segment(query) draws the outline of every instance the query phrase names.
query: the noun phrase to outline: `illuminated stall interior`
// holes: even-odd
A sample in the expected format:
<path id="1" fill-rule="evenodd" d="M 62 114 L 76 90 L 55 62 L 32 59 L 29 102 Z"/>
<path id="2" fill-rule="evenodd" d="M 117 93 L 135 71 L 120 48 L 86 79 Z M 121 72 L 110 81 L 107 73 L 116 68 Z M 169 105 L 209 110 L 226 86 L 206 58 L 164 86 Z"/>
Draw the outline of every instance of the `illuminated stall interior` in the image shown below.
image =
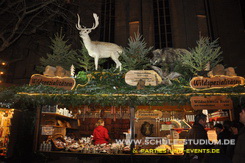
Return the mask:
<path id="1" fill-rule="evenodd" d="M 2 156 L 6 156 L 8 151 L 8 147 L 9 139 L 11 133 L 10 132 L 11 124 L 11 120 L 13 117 L 14 113 L 14 109 L 0 108 L 0 155 Z"/>

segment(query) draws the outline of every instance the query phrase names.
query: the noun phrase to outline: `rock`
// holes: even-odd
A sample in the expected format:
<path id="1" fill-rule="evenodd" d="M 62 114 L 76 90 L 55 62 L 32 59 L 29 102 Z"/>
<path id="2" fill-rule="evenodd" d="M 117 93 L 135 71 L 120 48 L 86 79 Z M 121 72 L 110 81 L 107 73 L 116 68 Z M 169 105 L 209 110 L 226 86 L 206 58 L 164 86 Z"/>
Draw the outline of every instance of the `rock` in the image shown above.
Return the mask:
<path id="1" fill-rule="evenodd" d="M 217 75 L 225 75 L 225 70 L 223 65 L 221 64 L 217 64 L 212 70 L 214 76 Z"/>
<path id="2" fill-rule="evenodd" d="M 48 65 L 47 67 L 46 65 L 45 72 L 44 70 L 43 75 L 49 76 L 52 77 L 57 76 L 55 74 L 56 68 Z"/>
<path id="3" fill-rule="evenodd" d="M 230 76 L 237 76 L 236 72 L 235 74 L 235 69 L 233 67 L 229 67 L 225 69 L 225 75 Z"/>
<path id="4" fill-rule="evenodd" d="M 140 79 L 138 82 L 137 86 L 137 90 L 140 90 L 145 88 L 145 80 Z"/>
<path id="5" fill-rule="evenodd" d="M 45 71 L 43 73 L 44 75 L 52 77 L 58 76 L 59 77 L 71 77 L 71 75 L 70 71 L 65 70 L 65 69 L 60 66 L 53 67 L 48 65 L 47 67 L 46 65 Z"/>
<path id="6" fill-rule="evenodd" d="M 61 77 L 70 77 L 71 76 L 70 71 L 65 70 L 65 69 L 60 66 L 56 66 L 56 70 L 55 75 Z"/>

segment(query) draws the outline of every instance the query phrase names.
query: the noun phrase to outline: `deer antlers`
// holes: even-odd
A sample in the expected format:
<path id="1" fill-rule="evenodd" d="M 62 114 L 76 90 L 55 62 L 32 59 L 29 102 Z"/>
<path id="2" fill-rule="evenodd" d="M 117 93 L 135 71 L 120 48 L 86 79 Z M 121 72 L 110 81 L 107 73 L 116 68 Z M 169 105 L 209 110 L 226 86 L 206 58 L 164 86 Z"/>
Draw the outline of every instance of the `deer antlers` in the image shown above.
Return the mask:
<path id="1" fill-rule="evenodd" d="M 77 22 L 76 27 L 78 30 L 89 29 L 93 30 L 93 29 L 97 28 L 97 27 L 99 24 L 99 18 L 96 13 L 93 13 L 93 16 L 95 20 L 95 23 L 92 24 L 94 25 L 90 28 L 86 28 L 85 26 L 81 27 L 80 22 L 80 18 L 79 14 L 77 14 L 78 18 L 78 24 Z"/>

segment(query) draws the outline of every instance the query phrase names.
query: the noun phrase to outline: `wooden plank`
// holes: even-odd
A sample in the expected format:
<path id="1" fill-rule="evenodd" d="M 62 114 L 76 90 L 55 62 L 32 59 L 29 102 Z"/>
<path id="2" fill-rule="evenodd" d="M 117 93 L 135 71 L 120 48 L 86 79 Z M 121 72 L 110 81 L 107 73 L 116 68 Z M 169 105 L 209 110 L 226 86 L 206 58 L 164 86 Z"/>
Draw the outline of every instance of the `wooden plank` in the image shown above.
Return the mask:
<path id="1" fill-rule="evenodd" d="M 205 96 L 207 97 L 201 96 L 194 96 L 190 98 L 191 104 L 191 105 L 194 110 L 202 110 L 206 109 L 209 110 L 226 109 L 232 109 L 233 107 L 233 103 L 231 99 L 226 96 Z"/>
<path id="2" fill-rule="evenodd" d="M 32 74 L 29 84 L 32 85 L 40 85 L 40 84 L 53 87 L 58 88 L 62 88 L 67 90 L 71 90 L 75 87 L 76 83 L 75 79 L 70 77 L 50 77 L 39 74 L 34 74 L 33 76 Z"/>
<path id="3" fill-rule="evenodd" d="M 244 85 L 244 78 L 239 76 L 220 76 L 208 77 L 204 77 L 198 76 L 200 77 L 195 77 L 190 81 L 190 85 L 191 87 L 196 89 L 211 88 L 218 88 L 233 87 L 239 85 Z"/>
<path id="4" fill-rule="evenodd" d="M 162 113 L 163 114 L 161 111 L 149 110 L 148 111 L 142 110 L 138 110 L 135 115 L 136 118 L 152 118 L 153 119 L 162 117 Z"/>
<path id="5" fill-rule="evenodd" d="M 145 85 L 148 86 L 148 85 L 155 86 L 161 83 L 162 81 L 161 77 L 153 70 L 132 70 L 128 71 L 125 75 L 125 82 L 130 85 L 135 86 L 137 85 L 139 80 L 141 79 L 145 81 Z"/>

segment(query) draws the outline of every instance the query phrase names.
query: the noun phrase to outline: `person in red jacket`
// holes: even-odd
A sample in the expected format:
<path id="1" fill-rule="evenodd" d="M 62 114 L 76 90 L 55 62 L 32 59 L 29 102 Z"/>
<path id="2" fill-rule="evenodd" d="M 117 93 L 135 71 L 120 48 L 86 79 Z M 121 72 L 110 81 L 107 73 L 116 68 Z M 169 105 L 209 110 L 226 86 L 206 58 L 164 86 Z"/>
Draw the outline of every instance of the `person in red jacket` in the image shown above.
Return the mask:
<path id="1" fill-rule="evenodd" d="M 99 119 L 97 123 L 96 124 L 97 127 L 94 129 L 93 134 L 93 138 L 95 146 L 97 144 L 101 144 L 108 143 L 109 138 L 110 139 L 108 134 L 108 130 L 104 127 L 104 121 L 103 119 Z"/>

